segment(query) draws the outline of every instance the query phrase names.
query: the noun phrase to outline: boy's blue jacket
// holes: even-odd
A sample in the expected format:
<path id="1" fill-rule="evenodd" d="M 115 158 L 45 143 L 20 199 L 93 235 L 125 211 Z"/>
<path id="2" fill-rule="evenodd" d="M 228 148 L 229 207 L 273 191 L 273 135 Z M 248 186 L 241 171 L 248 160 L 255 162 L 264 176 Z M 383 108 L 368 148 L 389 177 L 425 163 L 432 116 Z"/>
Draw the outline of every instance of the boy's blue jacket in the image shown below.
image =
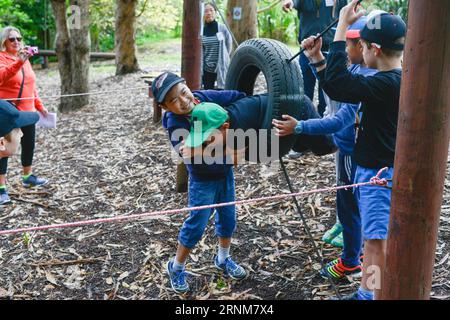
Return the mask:
<path id="1" fill-rule="evenodd" d="M 207 181 L 224 179 L 232 166 L 228 164 L 185 164 L 189 173 L 190 179 L 198 181 Z M 233 103 L 236 101 L 245 97 L 245 93 L 232 90 L 223 90 L 219 91 L 213 90 L 202 90 L 193 92 L 194 96 L 201 102 L 210 102 L 218 104 L 224 107 Z M 182 141 L 182 137 L 176 138 L 173 134 L 175 130 L 180 129 L 190 130 L 190 115 L 177 115 L 171 112 L 165 112 L 162 121 L 162 125 L 168 132 L 170 140 L 177 153 L 179 152 L 179 145 Z"/>
<path id="2" fill-rule="evenodd" d="M 312 119 L 304 121 L 300 121 L 300 125 L 302 128 L 302 133 L 307 134 L 314 135 L 333 134 L 333 139 L 335 144 L 339 149 L 340 152 L 345 155 L 352 155 L 354 150 L 355 142 L 355 126 L 356 114 L 358 111 L 360 104 L 340 103 L 338 112 L 333 116 L 320 119 Z M 359 65 L 352 65 L 349 69 L 350 72 L 354 74 L 359 74 L 367 76 L 372 75 L 377 72 L 376 70 L 363 67 Z"/>

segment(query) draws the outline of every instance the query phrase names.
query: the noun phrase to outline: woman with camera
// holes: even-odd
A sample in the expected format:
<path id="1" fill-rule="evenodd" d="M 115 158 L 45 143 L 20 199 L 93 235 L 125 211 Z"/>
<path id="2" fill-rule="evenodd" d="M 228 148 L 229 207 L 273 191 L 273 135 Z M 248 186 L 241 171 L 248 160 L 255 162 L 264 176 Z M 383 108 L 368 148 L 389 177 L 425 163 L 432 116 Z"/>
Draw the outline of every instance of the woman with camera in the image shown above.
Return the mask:
<path id="1" fill-rule="evenodd" d="M 0 34 L 0 99 L 17 99 L 10 101 L 19 111 L 37 112 L 37 111 L 46 116 L 48 112 L 38 97 L 35 84 L 36 76 L 28 59 L 34 54 L 33 48 L 25 47 L 19 29 L 12 27 L 5 27 Z M 23 135 L 21 139 L 21 160 L 23 168 L 22 183 L 23 187 L 32 187 L 45 185 L 49 180 L 38 177 L 32 173 L 32 167 L 35 145 L 35 124 L 21 128 Z M 0 205 L 11 203 L 6 186 L 6 177 L 8 162 L 8 158 L 0 158 Z M 20 98 L 31 98 L 27 99 L 20 100 Z"/>

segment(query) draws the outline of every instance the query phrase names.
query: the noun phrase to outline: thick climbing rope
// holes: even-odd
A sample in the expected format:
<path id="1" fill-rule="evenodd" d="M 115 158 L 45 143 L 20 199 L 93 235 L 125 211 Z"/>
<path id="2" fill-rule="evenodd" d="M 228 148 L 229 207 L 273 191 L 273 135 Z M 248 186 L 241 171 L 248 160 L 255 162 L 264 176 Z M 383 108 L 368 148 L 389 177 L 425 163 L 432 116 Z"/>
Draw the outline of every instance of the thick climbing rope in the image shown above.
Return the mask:
<path id="1" fill-rule="evenodd" d="M 320 263 L 322 269 L 325 270 L 325 264 L 322 256 L 316 244 L 309 227 L 298 203 L 296 196 L 292 196 L 292 198 L 302 221 L 305 230 L 313 246 L 315 252 Z M 283 161 L 282 157 L 280 157 L 280 162 L 283 173 L 289 188 L 292 195 L 294 192 L 292 184 L 285 165 Z M 333 289 L 335 292 L 338 299 L 341 301 L 342 297 L 332 277 L 327 277 L 329 280 Z"/>

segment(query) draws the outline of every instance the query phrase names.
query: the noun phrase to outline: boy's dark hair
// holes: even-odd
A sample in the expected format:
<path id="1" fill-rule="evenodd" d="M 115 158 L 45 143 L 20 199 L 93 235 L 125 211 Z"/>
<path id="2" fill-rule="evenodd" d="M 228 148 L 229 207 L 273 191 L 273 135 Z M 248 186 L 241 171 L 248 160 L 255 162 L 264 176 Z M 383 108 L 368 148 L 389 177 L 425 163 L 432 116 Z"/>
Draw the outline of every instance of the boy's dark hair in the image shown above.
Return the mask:
<path id="1" fill-rule="evenodd" d="M 3 136 L 4 139 L 9 142 L 12 142 L 12 132 L 9 133 Z"/>
<path id="2" fill-rule="evenodd" d="M 381 50 L 387 57 L 391 57 L 400 58 L 403 54 L 403 50 L 395 50 L 391 49 L 381 48 Z M 405 37 L 401 37 L 396 40 L 395 41 L 396 44 L 400 44 L 404 45 L 405 43 Z M 359 39 L 363 42 L 370 48 L 371 44 L 370 42 L 364 39 Z"/>
<path id="3" fill-rule="evenodd" d="M 359 43 L 361 39 L 359 38 L 347 38 L 347 40 L 351 42 L 354 46 L 358 45 L 358 43 Z"/>
<path id="4" fill-rule="evenodd" d="M 208 5 L 212 7 L 213 7 L 214 11 L 217 11 L 217 9 L 213 2 L 206 2 L 204 6 L 206 7 Z"/>

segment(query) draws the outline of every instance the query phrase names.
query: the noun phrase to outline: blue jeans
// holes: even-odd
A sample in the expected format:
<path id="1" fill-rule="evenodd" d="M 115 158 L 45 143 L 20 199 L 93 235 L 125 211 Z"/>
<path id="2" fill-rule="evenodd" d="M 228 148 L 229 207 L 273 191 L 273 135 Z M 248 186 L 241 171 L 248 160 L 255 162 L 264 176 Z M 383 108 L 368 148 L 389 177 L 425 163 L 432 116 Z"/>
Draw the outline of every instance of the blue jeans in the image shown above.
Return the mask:
<path id="1" fill-rule="evenodd" d="M 341 258 L 344 264 L 349 267 L 356 266 L 360 264 L 359 258 L 361 253 L 362 245 L 362 240 L 361 219 L 356 199 L 352 188 L 348 189 L 342 189 L 337 191 L 337 196 L 336 200 L 337 206 L 337 212 L 339 220 L 343 228 L 343 234 L 344 246 Z M 338 177 L 338 185 L 348 185 L 353 183 L 356 170 L 356 166 L 351 155 L 344 155 L 338 151 L 338 161 L 337 165 Z"/>
<path id="2" fill-rule="evenodd" d="M 226 178 L 220 180 L 208 181 L 202 181 L 190 180 L 189 185 L 189 207 L 193 207 L 220 203 L 231 202 L 235 201 L 235 191 L 233 170 L 231 167 Z M 191 211 L 189 216 L 185 221 L 180 231 L 178 239 L 181 244 L 187 248 L 192 249 L 199 242 L 203 235 L 211 215 L 214 211 L 214 209 L 201 210 Z M 223 238 L 231 238 L 234 232 L 236 225 L 236 214 L 235 205 L 220 207 L 216 209 L 215 222 L 216 236 Z"/>
<path id="3" fill-rule="evenodd" d="M 316 78 L 313 72 L 310 67 L 308 59 L 303 52 L 299 57 L 299 61 L 303 77 L 304 87 L 304 93 L 314 102 L 314 91 L 316 83 Z M 323 114 L 326 108 L 326 104 L 322 90 L 322 88 L 319 84 L 318 93 L 319 91 L 319 99 L 318 112 L 321 118 Z M 328 53 L 323 52 L 324 56 L 326 57 Z"/>

